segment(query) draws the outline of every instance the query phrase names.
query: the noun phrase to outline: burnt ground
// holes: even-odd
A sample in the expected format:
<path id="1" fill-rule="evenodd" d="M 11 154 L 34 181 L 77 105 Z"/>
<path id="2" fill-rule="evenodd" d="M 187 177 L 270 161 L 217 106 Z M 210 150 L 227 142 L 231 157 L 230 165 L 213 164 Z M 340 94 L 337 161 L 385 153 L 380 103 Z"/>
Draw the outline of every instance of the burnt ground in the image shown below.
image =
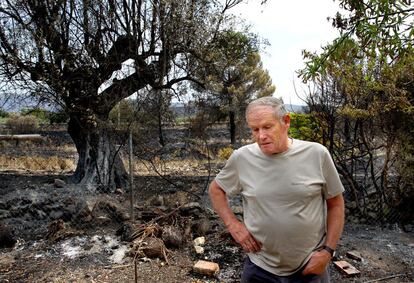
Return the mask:
<path id="1" fill-rule="evenodd" d="M 19 174 L 9 173 L 0 173 L 2 200 L 0 204 L 3 208 L 13 202 L 15 210 L 11 209 L 11 217 L 2 219 L 13 229 L 18 241 L 14 247 L 1 249 L 0 262 L 0 282 L 135 282 L 133 258 L 122 253 L 131 246 L 131 242 L 122 240 L 117 230 L 125 223 L 118 217 L 104 223 L 92 219 L 87 226 L 77 222 L 67 221 L 67 232 L 61 237 L 50 238 L 50 223 L 54 221 L 51 217 L 38 218 L 42 210 L 50 216 L 57 210 L 45 209 L 52 201 L 58 210 L 64 210 L 55 203 L 64 203 L 67 197 L 73 198 L 80 193 L 72 194 L 77 189 L 69 185 L 65 188 L 55 188 L 51 181 L 57 178 L 63 179 L 68 176 Z M 191 240 L 187 238 L 181 247 L 168 247 L 167 263 L 164 257 L 150 258 L 143 256 L 137 258 L 137 282 L 238 282 L 244 256 L 242 250 L 233 243 L 217 217 L 208 208 L 204 211 L 210 222 L 210 229 L 205 233 L 206 242 L 203 255 L 195 254 Z M 338 248 L 338 260 L 346 260 L 362 272 L 357 277 L 346 277 L 331 265 L 332 282 L 371 282 L 370 280 L 396 276 L 382 282 L 414 282 L 414 233 L 403 232 L 397 226 L 383 227 L 347 223 Z M 159 203 L 154 202 L 154 190 L 165 199 L 177 204 L 195 201 L 202 203 L 206 200 L 199 200 L 191 194 L 177 195 L 160 179 L 148 176 L 135 179 L 136 184 L 141 184 L 140 191 L 136 196 L 136 221 L 146 224 L 150 220 L 139 216 L 141 211 L 148 211 L 152 203 L 160 207 Z M 204 277 L 196 274 L 191 270 L 194 262 L 200 259 L 218 262 L 221 272 L 215 277 Z M 37 192 L 37 196 L 52 190 L 54 197 L 45 197 L 46 202 L 31 200 L 26 196 Z M 110 196 L 124 208 L 128 206 L 127 194 L 119 195 Z M 357 261 L 346 256 L 347 251 L 359 251 L 363 261 Z M 195 178 L 188 178 L 185 182 L 193 184 L 193 188 L 203 188 L 203 182 Z M 177 223 L 189 215 L 176 215 L 175 219 Z M 197 237 L 194 230 L 190 238 Z M 165 209 L 165 214 L 174 209 Z M 159 190 L 163 186 L 168 189 Z M 117 255 L 122 259 L 115 259 Z"/>
<path id="2" fill-rule="evenodd" d="M 209 203 L 204 191 L 210 179 L 222 165 L 222 161 L 207 164 L 200 160 L 182 160 L 160 165 L 158 171 L 162 176 L 149 172 L 136 174 L 134 192 L 134 220 L 131 221 L 129 193 L 121 190 L 110 194 L 88 191 L 68 183 L 70 172 L 35 171 L 16 171 L 2 168 L 0 175 L 0 240 L 9 231 L 17 242 L 11 247 L 0 248 L 0 282 L 239 282 L 244 254 L 226 232 L 221 222 L 209 207 Z M 414 282 L 414 232 L 405 232 L 395 225 L 362 225 L 348 220 L 338 248 L 337 260 L 345 260 L 361 271 L 360 275 L 347 277 L 331 264 L 330 269 L 332 282 Z M 143 236 L 163 239 L 163 227 L 177 227 L 182 232 L 179 245 L 167 245 L 164 254 L 150 255 L 142 251 L 142 244 L 149 242 Z M 221 272 L 212 277 L 196 274 L 192 269 L 193 264 L 199 259 L 217 262 Z M 192 240 L 201 234 L 205 236 L 204 254 L 196 254 Z M 346 255 L 351 251 L 360 252 L 361 260 L 352 259 Z M 0 151 L 2 155 L 20 152 L 15 148 L 11 150 L 3 147 Z M 135 232 L 141 232 L 135 240 L 127 239 Z M 232 204 L 235 210 L 241 212 L 236 199 Z M 206 227 L 198 225 L 201 220 L 208 220 Z M 55 179 L 65 181 L 62 186 L 56 184 Z M 24 148 L 26 155 L 30 154 L 30 146 Z M 175 152 L 175 156 L 189 156 Z M 38 154 L 40 147 L 33 147 Z M 209 166 L 213 171 L 208 174 Z"/>

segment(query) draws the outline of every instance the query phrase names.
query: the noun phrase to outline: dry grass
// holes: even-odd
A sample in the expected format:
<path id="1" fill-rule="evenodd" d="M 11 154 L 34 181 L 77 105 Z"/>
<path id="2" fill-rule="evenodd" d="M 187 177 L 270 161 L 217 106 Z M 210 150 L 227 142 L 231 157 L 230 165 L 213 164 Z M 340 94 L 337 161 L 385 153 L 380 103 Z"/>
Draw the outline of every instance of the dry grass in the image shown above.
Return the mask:
<path id="1" fill-rule="evenodd" d="M 208 161 L 192 159 L 190 158 L 183 160 L 155 160 L 152 162 L 135 160 L 133 163 L 134 164 L 133 168 L 134 174 L 143 176 L 148 175 L 152 175 L 157 172 L 163 175 L 166 174 L 193 176 L 208 173 Z M 122 159 L 126 169 L 128 170 L 129 166 L 129 160 Z"/>
<path id="2" fill-rule="evenodd" d="M 61 158 L 56 156 L 49 157 L 33 156 L 18 156 L 0 155 L 0 170 L 16 170 L 39 171 L 66 172 L 75 170 L 75 165 L 74 160 L 65 158 Z"/>
<path id="3" fill-rule="evenodd" d="M 58 151 L 70 153 L 77 153 L 76 148 L 73 144 L 69 144 L 55 145 L 49 138 L 45 138 L 41 141 L 25 140 L 18 140 L 20 141 L 12 140 L 0 140 L 0 149 L 21 150 L 32 150 L 34 149 L 39 150 L 43 150 L 46 152 L 52 148 L 54 151 Z"/>
<path id="4" fill-rule="evenodd" d="M 33 172 L 39 171 L 56 172 L 70 172 L 75 170 L 76 164 L 74 159 L 58 157 L 58 156 L 45 157 L 39 156 L 22 156 L 0 155 L 0 170 L 23 170 Z M 152 175 L 156 173 L 180 175 L 193 175 L 202 173 L 207 174 L 208 170 L 206 162 L 192 159 L 185 160 L 157 161 L 151 163 L 144 161 L 139 161 L 135 160 L 134 163 L 133 170 L 135 174 L 143 176 L 148 175 Z M 128 160 L 123 159 L 125 167 L 128 171 L 129 165 Z"/>
<path id="5" fill-rule="evenodd" d="M 38 132 L 39 124 L 38 120 L 35 116 L 29 115 L 25 116 L 13 116 L 7 119 L 6 122 L 6 126 L 10 129 L 13 134 L 28 134 Z"/>

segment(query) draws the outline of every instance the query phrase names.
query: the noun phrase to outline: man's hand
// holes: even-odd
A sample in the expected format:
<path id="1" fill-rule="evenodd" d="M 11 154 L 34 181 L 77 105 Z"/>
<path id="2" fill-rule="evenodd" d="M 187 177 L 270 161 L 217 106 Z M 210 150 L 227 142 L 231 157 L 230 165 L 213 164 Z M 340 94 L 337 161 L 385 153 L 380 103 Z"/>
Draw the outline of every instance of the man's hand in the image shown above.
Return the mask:
<path id="1" fill-rule="evenodd" d="M 237 220 L 231 222 L 231 224 L 227 225 L 227 228 L 230 233 L 236 242 L 241 245 L 244 251 L 247 252 L 257 252 L 261 250 L 262 246 L 262 244 L 254 238 L 243 223 Z"/>
<path id="2" fill-rule="evenodd" d="M 326 268 L 330 261 L 331 257 L 330 253 L 325 250 L 322 250 L 314 252 L 302 273 L 304 274 L 302 275 L 307 275 L 311 274 L 318 275 L 322 274 L 326 269 Z"/>
<path id="3" fill-rule="evenodd" d="M 210 197 L 214 210 L 216 211 L 223 221 L 231 235 L 237 243 L 241 245 L 245 252 L 257 252 L 261 250 L 262 244 L 255 239 L 247 229 L 244 223 L 240 222 L 234 214 L 228 205 L 227 198 L 225 193 L 216 182 L 217 181 L 213 180 L 210 185 L 209 192 Z"/>

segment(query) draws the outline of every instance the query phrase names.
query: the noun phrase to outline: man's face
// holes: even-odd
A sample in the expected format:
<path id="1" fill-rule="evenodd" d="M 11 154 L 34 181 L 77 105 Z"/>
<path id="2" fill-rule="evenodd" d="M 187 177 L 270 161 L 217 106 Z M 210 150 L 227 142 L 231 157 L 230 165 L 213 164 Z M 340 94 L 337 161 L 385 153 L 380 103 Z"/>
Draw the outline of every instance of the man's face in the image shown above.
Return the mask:
<path id="1" fill-rule="evenodd" d="M 253 137 L 258 144 L 261 150 L 264 154 L 269 155 L 282 152 L 288 149 L 288 129 L 290 125 L 290 119 L 289 115 L 284 116 L 283 121 L 286 123 L 281 123 L 281 121 L 275 116 L 271 107 L 269 106 L 255 106 L 247 115 L 247 122 L 252 132 Z"/>

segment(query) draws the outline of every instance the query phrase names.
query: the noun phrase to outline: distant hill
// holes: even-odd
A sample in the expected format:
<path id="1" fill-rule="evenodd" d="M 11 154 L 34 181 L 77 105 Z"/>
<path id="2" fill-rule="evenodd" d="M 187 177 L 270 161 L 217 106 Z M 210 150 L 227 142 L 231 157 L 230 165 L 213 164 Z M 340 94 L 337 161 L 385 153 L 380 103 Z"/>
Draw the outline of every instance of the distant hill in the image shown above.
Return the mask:
<path id="1" fill-rule="evenodd" d="M 52 106 L 45 103 L 41 104 L 37 103 L 34 99 L 27 98 L 25 99 L 17 99 L 9 100 L 4 102 L 0 101 L 0 109 L 4 110 L 8 112 L 18 112 L 24 108 L 29 108 L 38 107 L 50 111 L 54 111 L 55 107 Z M 195 114 L 196 112 L 195 106 L 181 103 L 173 102 L 170 107 L 173 112 L 177 117 L 190 116 Z M 290 112 L 297 113 L 305 113 L 308 106 L 301 105 L 289 104 L 285 104 L 286 110 Z"/>
<path id="2" fill-rule="evenodd" d="M 185 105 L 181 103 L 172 103 L 170 107 L 173 112 L 177 117 L 190 116 L 195 114 L 196 110 L 194 106 Z M 285 103 L 286 110 L 289 112 L 298 113 L 298 114 L 307 112 L 307 106 L 302 105 L 286 104 Z"/>
<path id="3" fill-rule="evenodd" d="M 291 112 L 299 114 L 302 113 L 306 113 L 308 109 L 308 106 L 304 105 L 287 104 L 285 104 L 285 107 L 288 112 Z"/>
<path id="4" fill-rule="evenodd" d="M 196 108 L 192 105 L 191 105 L 180 103 L 173 102 L 170 107 L 170 108 L 176 117 L 186 117 L 194 115 L 196 112 Z"/>
<path id="5" fill-rule="evenodd" d="M 49 111 L 56 111 L 56 107 L 46 102 L 42 103 L 38 102 L 38 100 L 30 97 L 22 97 L 16 96 L 9 99 L 4 99 L 0 98 L 0 109 L 7 112 L 19 112 L 23 109 L 36 108 L 40 108 Z"/>

